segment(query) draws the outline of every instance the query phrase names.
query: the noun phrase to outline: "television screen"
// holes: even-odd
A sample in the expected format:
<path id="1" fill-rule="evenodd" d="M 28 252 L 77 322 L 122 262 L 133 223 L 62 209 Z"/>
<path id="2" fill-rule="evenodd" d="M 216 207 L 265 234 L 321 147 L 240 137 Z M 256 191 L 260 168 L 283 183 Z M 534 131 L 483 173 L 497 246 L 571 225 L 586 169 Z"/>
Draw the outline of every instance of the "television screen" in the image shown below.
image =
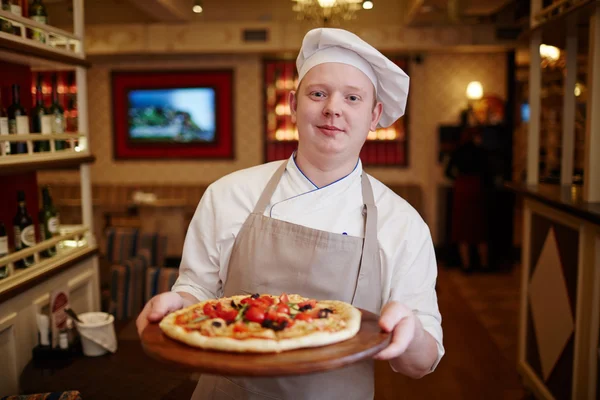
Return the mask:
<path id="1" fill-rule="evenodd" d="M 158 142 L 162 143 L 177 142 L 214 142 L 216 138 L 216 128 L 215 124 L 216 116 L 215 89 L 208 87 L 197 87 L 193 88 L 139 89 L 128 91 L 128 140 L 139 143 L 147 143 Z"/>

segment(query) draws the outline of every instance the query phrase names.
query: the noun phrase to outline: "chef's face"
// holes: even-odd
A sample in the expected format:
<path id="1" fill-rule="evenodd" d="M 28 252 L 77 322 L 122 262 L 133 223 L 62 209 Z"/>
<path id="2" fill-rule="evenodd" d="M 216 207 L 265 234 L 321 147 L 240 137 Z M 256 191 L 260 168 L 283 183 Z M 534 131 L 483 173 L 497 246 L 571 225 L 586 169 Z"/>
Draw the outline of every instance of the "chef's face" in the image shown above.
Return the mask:
<path id="1" fill-rule="evenodd" d="M 343 161 L 357 158 L 370 130 L 375 130 L 382 114 L 382 104 L 375 101 L 375 92 L 372 82 L 362 71 L 350 65 L 338 63 L 325 63 L 313 67 L 303 78 L 297 90 L 290 93 L 290 102 L 293 122 L 296 122 L 299 136 L 299 152 L 313 157 L 322 156 L 339 158 Z"/>

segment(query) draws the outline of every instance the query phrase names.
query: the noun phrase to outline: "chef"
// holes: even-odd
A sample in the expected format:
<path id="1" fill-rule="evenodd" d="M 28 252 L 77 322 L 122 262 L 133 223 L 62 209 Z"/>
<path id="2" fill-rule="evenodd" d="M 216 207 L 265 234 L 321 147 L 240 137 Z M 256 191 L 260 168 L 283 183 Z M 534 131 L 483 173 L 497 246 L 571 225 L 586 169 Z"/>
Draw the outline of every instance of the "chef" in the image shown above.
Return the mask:
<path id="1" fill-rule="evenodd" d="M 369 132 L 379 127 L 388 127 L 404 114 L 410 79 L 401 69 L 374 48 L 354 34 L 340 29 L 320 28 L 307 32 L 297 59 L 299 87 L 289 95 L 292 117 L 297 126 L 299 138 L 297 151 L 287 160 L 268 163 L 232 173 L 211 184 L 201 199 L 187 232 L 179 276 L 171 292 L 161 294 L 150 300 L 138 318 L 137 325 L 140 333 L 149 322 L 157 322 L 168 313 L 206 299 L 239 294 L 264 293 L 295 293 L 319 299 L 337 299 L 378 314 L 381 328 L 392 333 L 392 341 L 374 358 L 388 361 L 394 371 L 417 379 L 433 371 L 443 355 L 441 320 L 435 289 L 437 273 L 436 261 L 429 228 L 410 204 L 363 170 L 359 154 Z M 193 399 L 372 399 L 374 394 L 373 359 L 329 372 L 282 378 L 244 378 L 201 375 Z"/>

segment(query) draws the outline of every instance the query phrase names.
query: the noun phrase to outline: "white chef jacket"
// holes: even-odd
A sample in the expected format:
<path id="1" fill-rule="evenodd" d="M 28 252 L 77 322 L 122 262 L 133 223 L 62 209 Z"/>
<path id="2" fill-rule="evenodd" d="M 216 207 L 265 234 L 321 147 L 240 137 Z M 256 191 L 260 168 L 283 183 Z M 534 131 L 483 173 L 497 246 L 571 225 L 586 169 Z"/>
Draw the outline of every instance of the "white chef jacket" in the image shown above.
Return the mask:
<path id="1" fill-rule="evenodd" d="M 243 224 L 254 208 L 268 181 L 283 162 L 287 163 L 286 169 L 273 195 L 264 215 L 277 219 L 319 230 L 359 237 L 364 237 L 363 203 L 361 185 L 362 165 L 360 161 L 349 175 L 319 189 L 299 169 L 292 155 L 288 160 L 269 163 L 234 172 L 212 183 L 205 192 L 195 212 L 186 235 L 178 279 L 171 290 L 188 293 L 201 300 L 222 296 L 222 283 L 226 278 L 230 258 L 235 239 Z M 413 310 L 422 323 L 424 329 L 432 335 L 438 346 L 438 356 L 434 369 L 444 353 L 443 337 L 435 287 L 437 275 L 437 266 L 432 240 L 428 227 L 415 209 L 407 202 L 375 178 L 369 176 L 378 213 L 378 240 L 382 271 L 382 304 L 392 301 L 398 301 Z"/>

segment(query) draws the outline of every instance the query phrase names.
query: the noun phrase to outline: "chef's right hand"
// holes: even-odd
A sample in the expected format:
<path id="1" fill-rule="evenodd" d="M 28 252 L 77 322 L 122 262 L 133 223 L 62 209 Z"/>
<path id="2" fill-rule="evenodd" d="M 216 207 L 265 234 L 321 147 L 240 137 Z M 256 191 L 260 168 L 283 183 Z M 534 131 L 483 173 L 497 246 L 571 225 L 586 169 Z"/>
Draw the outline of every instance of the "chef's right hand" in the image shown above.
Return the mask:
<path id="1" fill-rule="evenodd" d="M 136 321 L 137 330 L 140 337 L 146 326 L 151 322 L 158 322 L 166 315 L 171 312 L 181 309 L 184 304 L 184 300 L 181 295 L 176 292 L 165 292 L 153 297 L 145 306 Z"/>

